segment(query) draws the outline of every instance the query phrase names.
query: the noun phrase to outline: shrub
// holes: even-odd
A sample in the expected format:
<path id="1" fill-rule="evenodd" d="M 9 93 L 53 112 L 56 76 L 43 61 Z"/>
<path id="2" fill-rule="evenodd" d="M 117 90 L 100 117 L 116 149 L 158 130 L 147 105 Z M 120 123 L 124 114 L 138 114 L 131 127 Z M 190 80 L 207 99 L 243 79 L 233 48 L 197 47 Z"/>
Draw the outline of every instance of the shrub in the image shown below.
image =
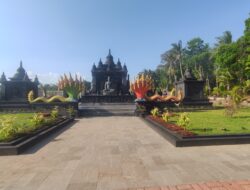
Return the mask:
<path id="1" fill-rule="evenodd" d="M 177 125 L 178 125 L 186 129 L 190 124 L 190 118 L 189 118 L 187 113 L 185 112 L 181 114 L 180 115 L 177 121 Z"/>
<path id="2" fill-rule="evenodd" d="M 54 107 L 51 112 L 50 114 L 53 119 L 57 119 L 59 115 L 59 111 L 58 107 Z"/>
<path id="3" fill-rule="evenodd" d="M 17 130 L 17 126 L 16 128 L 14 124 L 15 118 L 16 117 L 12 117 L 8 118 L 5 118 L 0 120 L 0 126 L 1 124 L 0 133 L 0 140 L 7 139 L 7 140 L 12 138 L 16 135 L 18 128 Z"/>
<path id="4" fill-rule="evenodd" d="M 150 113 L 151 113 L 153 117 L 155 117 L 159 115 L 159 110 L 156 106 L 154 109 L 152 109 Z"/>
<path id="5" fill-rule="evenodd" d="M 225 107 L 225 108 L 224 112 L 225 116 L 229 117 L 233 117 L 237 112 L 238 108 L 237 104 L 235 104 L 231 98 L 228 100 L 228 103 Z"/>
<path id="6" fill-rule="evenodd" d="M 243 89 L 241 86 L 234 86 L 230 92 L 229 93 L 231 99 L 236 106 L 240 105 L 239 104 L 242 100 L 244 96 Z"/>
<path id="7" fill-rule="evenodd" d="M 67 112 L 70 118 L 71 117 L 75 117 L 76 113 L 75 109 L 73 108 L 75 107 L 69 106 L 67 110 Z"/>
<path id="8" fill-rule="evenodd" d="M 43 124 L 45 122 L 45 118 L 44 118 L 43 114 L 39 113 L 35 113 L 33 116 L 32 121 L 36 127 L 37 126 Z"/>
<path id="9" fill-rule="evenodd" d="M 139 112 L 146 112 L 146 107 L 142 105 L 136 105 L 136 111 Z"/>
<path id="10" fill-rule="evenodd" d="M 147 111 L 145 106 L 143 105 L 136 104 L 136 106 L 135 113 L 140 116 L 144 116 L 146 114 L 146 110 Z"/>
<path id="11" fill-rule="evenodd" d="M 164 112 L 162 115 L 162 119 L 166 122 L 168 122 L 170 117 L 170 113 L 167 111 L 168 112 Z"/>

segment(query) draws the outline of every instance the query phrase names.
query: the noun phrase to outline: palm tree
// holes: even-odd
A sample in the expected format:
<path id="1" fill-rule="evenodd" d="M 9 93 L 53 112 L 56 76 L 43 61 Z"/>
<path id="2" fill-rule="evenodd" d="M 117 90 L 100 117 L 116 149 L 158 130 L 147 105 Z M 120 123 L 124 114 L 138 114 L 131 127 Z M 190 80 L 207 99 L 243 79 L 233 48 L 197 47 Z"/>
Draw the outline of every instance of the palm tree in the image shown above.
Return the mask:
<path id="1" fill-rule="evenodd" d="M 176 77 L 175 77 L 178 72 L 176 71 L 180 70 L 177 68 L 179 67 L 176 59 L 176 52 L 171 49 L 165 52 L 165 53 L 161 55 L 163 64 L 164 65 L 164 69 L 168 78 L 168 86 L 173 86 L 173 84 L 175 80 Z"/>
<path id="2" fill-rule="evenodd" d="M 217 40 L 217 44 L 216 42 L 215 46 L 218 47 L 223 44 L 231 44 L 232 42 L 232 35 L 230 31 L 225 31 L 222 36 L 216 38 Z"/>
<path id="3" fill-rule="evenodd" d="M 217 73 L 217 83 L 218 81 L 219 85 L 222 85 L 226 87 L 229 92 L 230 88 L 230 82 L 232 79 L 233 78 L 231 73 L 229 72 L 228 68 L 224 69 L 219 69 Z"/>
<path id="4" fill-rule="evenodd" d="M 170 44 L 172 45 L 172 49 L 170 50 L 173 54 L 177 63 L 179 63 L 180 70 L 181 76 L 181 78 L 183 78 L 183 74 L 182 65 L 183 57 L 182 53 L 183 54 L 182 42 L 181 40 L 177 43 Z"/>

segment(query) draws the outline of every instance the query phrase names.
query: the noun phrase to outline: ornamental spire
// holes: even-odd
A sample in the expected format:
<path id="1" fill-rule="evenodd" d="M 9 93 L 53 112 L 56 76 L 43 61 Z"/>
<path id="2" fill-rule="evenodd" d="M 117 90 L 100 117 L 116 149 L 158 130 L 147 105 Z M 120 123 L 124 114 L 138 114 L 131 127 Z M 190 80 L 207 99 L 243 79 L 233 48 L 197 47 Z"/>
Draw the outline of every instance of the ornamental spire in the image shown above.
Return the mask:
<path id="1" fill-rule="evenodd" d="M 4 82 L 7 81 L 6 77 L 4 72 L 3 71 L 1 78 L 0 77 L 0 82 Z"/>
<path id="2" fill-rule="evenodd" d="M 106 58 L 105 64 L 113 66 L 114 65 L 113 56 L 111 55 L 111 51 L 109 48 L 109 53 Z"/>

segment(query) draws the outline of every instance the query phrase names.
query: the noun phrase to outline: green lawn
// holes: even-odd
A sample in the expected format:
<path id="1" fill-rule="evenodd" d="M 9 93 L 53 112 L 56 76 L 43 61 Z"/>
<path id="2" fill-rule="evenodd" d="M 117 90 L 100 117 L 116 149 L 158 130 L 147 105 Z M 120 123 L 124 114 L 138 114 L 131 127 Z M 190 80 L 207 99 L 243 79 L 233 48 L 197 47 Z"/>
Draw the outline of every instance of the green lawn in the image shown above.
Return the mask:
<path id="1" fill-rule="evenodd" d="M 9 141 L 13 139 L 22 135 L 30 133 L 45 125 L 46 125 L 55 121 L 51 117 L 45 118 L 44 117 L 42 122 L 35 122 L 33 118 L 35 114 L 36 113 L 16 113 L 14 114 L 0 114 L 0 141 Z"/>
<path id="2" fill-rule="evenodd" d="M 216 110 L 202 111 L 192 112 L 188 112 L 188 115 L 190 119 L 190 125 L 187 129 L 192 132 L 199 135 L 211 135 L 232 134 L 250 134 L 250 108 L 243 108 L 239 110 L 235 116 L 231 118 L 224 115 L 224 109 Z M 177 118 L 173 118 L 172 121 L 175 122 Z"/>
<path id="3" fill-rule="evenodd" d="M 14 123 L 15 123 L 16 126 L 23 126 L 32 124 L 31 120 L 33 117 L 34 113 L 14 113 L 16 114 L 12 113 L 14 114 L 10 113 L 12 114 L 0 114 L 0 120 L 3 119 L 7 118 L 11 118 L 14 117 L 15 119 Z"/>

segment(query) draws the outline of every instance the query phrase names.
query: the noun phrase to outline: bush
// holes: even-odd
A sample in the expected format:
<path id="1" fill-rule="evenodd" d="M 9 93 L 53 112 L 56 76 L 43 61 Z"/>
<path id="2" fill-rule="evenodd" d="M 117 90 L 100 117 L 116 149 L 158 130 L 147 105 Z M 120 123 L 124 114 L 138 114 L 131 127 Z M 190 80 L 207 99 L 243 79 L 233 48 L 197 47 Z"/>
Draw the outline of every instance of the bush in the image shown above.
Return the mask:
<path id="1" fill-rule="evenodd" d="M 168 112 L 164 112 L 162 115 L 162 119 L 166 122 L 168 122 L 170 117 L 170 113 L 167 111 Z"/>
<path id="2" fill-rule="evenodd" d="M 76 113 L 75 109 L 73 108 L 75 107 L 70 106 L 67 110 L 67 112 L 70 118 L 71 117 L 75 117 Z"/>
<path id="3" fill-rule="evenodd" d="M 12 117 L 8 118 L 5 118 L 0 120 L 0 140 L 5 139 L 11 139 L 16 135 L 18 128 L 17 130 L 17 126 L 16 128 L 14 124 L 15 118 L 16 117 Z"/>
<path id="4" fill-rule="evenodd" d="M 51 116 L 54 120 L 58 118 L 59 114 L 59 110 L 58 107 L 54 107 L 51 112 L 50 114 Z"/>
<path id="5" fill-rule="evenodd" d="M 39 113 L 35 113 L 33 116 L 32 121 L 36 127 L 37 126 L 43 124 L 45 122 L 45 118 L 44 118 L 43 114 Z"/>
<path id="6" fill-rule="evenodd" d="M 225 108 L 224 112 L 225 116 L 229 117 L 233 117 L 237 112 L 238 108 L 237 104 L 235 104 L 231 98 L 228 100 L 228 103 L 225 107 Z"/>
<path id="7" fill-rule="evenodd" d="M 150 113 L 151 113 L 153 117 L 155 117 L 159 115 L 159 110 L 156 106 L 154 109 L 152 109 Z"/>
<path id="8" fill-rule="evenodd" d="M 187 113 L 185 112 L 181 114 L 180 115 L 177 121 L 177 125 L 178 125 L 186 129 L 190 124 L 190 118 L 189 118 Z"/>

